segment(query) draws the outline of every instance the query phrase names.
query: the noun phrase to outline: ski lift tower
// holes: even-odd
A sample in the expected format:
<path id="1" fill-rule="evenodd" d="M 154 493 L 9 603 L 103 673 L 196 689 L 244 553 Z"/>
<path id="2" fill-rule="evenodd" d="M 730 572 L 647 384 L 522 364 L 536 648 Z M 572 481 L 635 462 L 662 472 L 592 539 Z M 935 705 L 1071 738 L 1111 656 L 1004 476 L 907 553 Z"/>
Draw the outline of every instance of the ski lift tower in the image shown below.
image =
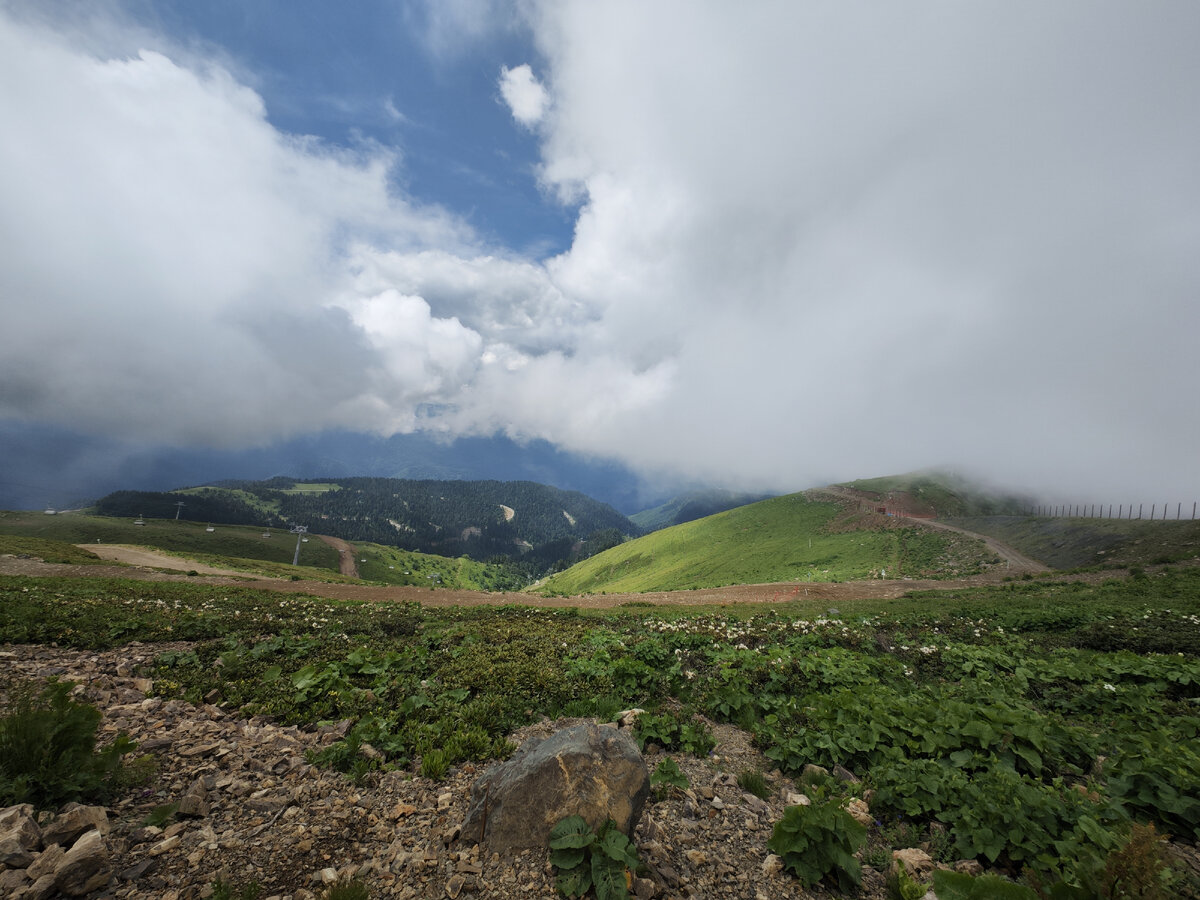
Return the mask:
<path id="1" fill-rule="evenodd" d="M 303 536 L 308 530 L 307 526 L 295 525 L 290 530 L 292 533 L 297 535 L 297 539 L 293 563 L 294 566 L 298 565 L 301 542 Z"/>
<path id="2" fill-rule="evenodd" d="M 175 515 L 175 520 L 179 520 L 182 507 L 186 504 L 182 501 L 180 501 L 175 504 L 177 508 L 176 517 Z"/>

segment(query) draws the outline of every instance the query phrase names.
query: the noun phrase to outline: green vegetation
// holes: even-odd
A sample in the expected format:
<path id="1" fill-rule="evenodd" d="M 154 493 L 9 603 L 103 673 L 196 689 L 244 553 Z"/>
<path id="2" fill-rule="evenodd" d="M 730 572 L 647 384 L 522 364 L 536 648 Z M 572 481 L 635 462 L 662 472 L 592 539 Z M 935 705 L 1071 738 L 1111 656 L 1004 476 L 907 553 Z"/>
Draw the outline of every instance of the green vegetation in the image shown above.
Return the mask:
<path id="1" fill-rule="evenodd" d="M 853 891 L 861 882 L 861 866 L 854 854 L 866 840 L 866 828 L 849 815 L 836 801 L 787 807 L 783 819 L 776 823 L 767 848 L 782 858 L 784 866 L 795 874 L 805 887 L 810 887 L 829 877 L 844 892 Z"/>
<path id="2" fill-rule="evenodd" d="M 649 532 L 680 524 L 767 499 L 771 494 L 757 494 L 735 493 L 724 490 L 691 491 L 674 498 L 662 505 L 639 512 L 628 518 L 644 531 Z"/>
<path id="3" fill-rule="evenodd" d="M 244 526 L 209 525 L 197 521 L 144 518 L 145 525 L 135 525 L 133 520 L 84 515 L 0 512 L 0 553 L 39 557 L 46 561 L 80 564 L 111 564 L 75 544 L 108 543 L 140 546 L 158 549 L 203 564 L 244 571 L 248 575 L 327 581 L 349 581 L 339 575 L 339 552 L 314 536 L 302 544 L 299 567 L 290 564 L 295 556 L 296 536 L 287 531 Z M 367 543 L 355 545 L 360 578 L 384 584 L 490 591 L 518 590 L 526 585 L 528 578 L 523 572 L 504 561 L 482 563 L 463 557 L 454 559 Z"/>
<path id="4" fill-rule="evenodd" d="M 9 554 L 23 558 L 27 557 L 41 559 L 46 562 L 79 565 L 103 564 L 106 562 L 94 554 L 64 541 L 7 534 L 0 533 L 0 556 Z"/>
<path id="5" fill-rule="evenodd" d="M 6 711 L 0 719 L 0 808 L 27 802 L 40 809 L 52 809 L 68 801 L 105 799 L 114 788 L 118 779 L 122 756 L 135 748 L 124 734 L 104 748 L 97 750 L 97 730 L 103 715 L 94 706 L 74 701 L 70 696 L 71 683 L 52 681 L 39 691 L 29 682 L 9 683 L 4 690 Z"/>
<path id="6" fill-rule="evenodd" d="M 562 595 L 679 590 L 767 582 L 832 581 L 877 577 L 885 569 L 890 576 L 909 575 L 936 576 L 952 569 L 963 575 L 978 572 L 993 557 L 980 542 L 949 533 L 934 533 L 914 527 L 841 532 L 831 527 L 842 510 L 838 503 L 813 501 L 801 493 L 766 500 L 652 533 L 603 552 L 549 578 L 541 587 L 543 594 Z"/>
<path id="7" fill-rule="evenodd" d="M 1057 569 L 1073 569 L 1087 567 L 1115 568 L 1149 563 L 1164 564 L 1200 558 L 1200 520 L 1148 520 L 987 516 L 947 520 L 952 524 L 994 537 L 1027 555 Z"/>
<path id="8" fill-rule="evenodd" d="M 289 494 L 320 493 L 325 493 L 342 489 L 339 484 L 326 482 L 319 483 L 315 482 L 296 482 L 289 488 L 282 489 L 282 493 Z"/>
<path id="9" fill-rule="evenodd" d="M 938 859 L 972 858 L 1070 898 L 1105 872 L 1166 884 L 1176 874 L 1153 868 L 1157 844 L 1138 837 L 1148 827 L 1187 842 L 1200 836 L 1200 568 L 1174 566 L 1099 583 L 1019 581 L 998 587 L 913 594 L 899 600 L 845 602 L 837 615 L 805 599 L 767 609 L 622 608 L 605 612 L 522 608 L 428 609 L 412 604 L 359 604 L 182 583 L 150 583 L 100 579 L 0 578 L 0 641 L 101 648 L 134 640 L 194 642 L 161 655 L 147 671 L 157 695 L 197 702 L 215 690 L 221 707 L 297 725 L 351 719 L 346 738 L 323 749 L 316 761 L 363 779 L 386 767 L 439 777 L 464 762 L 507 756 L 506 734 L 543 716 L 611 716 L 618 710 L 641 706 L 638 737 L 684 752 L 704 753 L 711 722 L 732 722 L 747 730 L 763 753 L 810 797 L 822 821 L 815 831 L 799 812 L 779 831 L 804 878 L 854 879 L 840 852 L 859 843 L 838 811 L 862 789 L 874 791 L 864 853 L 888 860 L 891 847 L 927 841 Z M 864 784 L 799 777 L 808 763 L 849 768 Z M 1167 896 L 1196 897 L 1194 886 L 1176 880 Z M 672 781 L 665 770 L 656 782 L 664 791 Z"/>
<path id="10" fill-rule="evenodd" d="M 119 491 L 100 499 L 95 510 L 106 516 L 172 518 L 181 499 L 185 504 L 184 513 L 194 520 L 280 528 L 294 523 L 308 526 L 312 530 L 354 542 L 368 542 L 448 557 L 467 556 L 480 562 L 499 557 L 525 568 L 529 575 L 543 573 L 603 548 L 640 529 L 617 511 L 583 494 L 529 482 L 416 480 L 354 477 L 332 482 L 302 482 L 279 476 L 266 481 L 231 481 L 173 492 Z"/>
<path id="11" fill-rule="evenodd" d="M 982 516 L 1019 514 L 1029 507 L 1029 501 L 1019 496 L 1001 494 L 952 472 L 937 470 L 927 470 L 907 474 L 864 479 L 846 483 L 842 486 L 863 492 L 883 502 L 889 494 L 905 494 L 913 503 L 925 505 L 940 518 L 951 516 Z"/>
<path id="12" fill-rule="evenodd" d="M 581 816 L 573 815 L 562 820 L 553 827 L 549 838 L 550 861 L 556 873 L 556 888 L 568 898 L 581 898 L 594 887 L 597 900 L 625 900 L 629 897 L 626 873 L 636 870 L 640 864 L 635 847 L 627 836 L 619 831 L 612 819 L 606 822 L 594 833 Z"/>
<path id="13" fill-rule="evenodd" d="M 7 513 L 0 515 L 0 536 L 23 536 L 74 544 L 124 544 L 149 547 L 199 561 L 223 566 L 247 560 L 273 563 L 290 566 L 295 550 L 295 536 L 283 531 L 258 527 L 216 525 L 210 533 L 206 521 L 144 518 L 145 525 L 136 525 L 132 518 L 120 519 L 71 513 L 48 516 L 38 513 Z M 307 566 L 338 572 L 338 552 L 317 540 L 310 540 L 301 551 L 301 562 Z"/>

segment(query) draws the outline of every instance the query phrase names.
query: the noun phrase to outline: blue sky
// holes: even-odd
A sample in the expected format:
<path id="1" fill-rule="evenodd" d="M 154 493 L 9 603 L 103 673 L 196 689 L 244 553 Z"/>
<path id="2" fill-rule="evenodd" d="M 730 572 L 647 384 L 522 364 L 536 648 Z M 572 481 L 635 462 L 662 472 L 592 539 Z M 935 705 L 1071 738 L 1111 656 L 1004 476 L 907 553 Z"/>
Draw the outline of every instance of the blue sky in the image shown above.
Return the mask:
<path id="1" fill-rule="evenodd" d="M 569 248 L 575 208 L 546 198 L 537 182 L 538 144 L 532 132 L 516 125 L 497 85 L 501 68 L 527 64 L 536 57 L 530 33 L 513 12 L 466 6 L 461 14 L 482 30 L 464 34 L 453 19 L 440 24 L 434 11 L 416 4 L 385 3 L 225 2 L 144 4 L 142 15 L 181 42 L 205 41 L 216 53 L 227 54 L 265 100 L 268 121 L 283 132 L 318 136 L 331 143 L 354 147 L 366 140 L 401 149 L 404 164 L 395 174 L 402 190 L 420 202 L 447 206 L 477 229 L 482 237 L 514 252 L 547 257 Z"/>
<path id="2" fill-rule="evenodd" d="M 1194 50 L 1200 6 L 1174 2 L 992 2 L 870 6 L 808 2 L 465 0 L 348 3 L 0 0 L 0 434 L 71 432 L 104 445 L 105 460 L 121 445 L 242 453 L 329 434 L 508 440 L 626 467 L 650 484 L 684 480 L 746 490 L 783 490 L 944 464 L 1048 496 L 1186 501 L 1200 496 L 1200 372 L 1194 344 L 1200 329 L 1200 63 Z"/>

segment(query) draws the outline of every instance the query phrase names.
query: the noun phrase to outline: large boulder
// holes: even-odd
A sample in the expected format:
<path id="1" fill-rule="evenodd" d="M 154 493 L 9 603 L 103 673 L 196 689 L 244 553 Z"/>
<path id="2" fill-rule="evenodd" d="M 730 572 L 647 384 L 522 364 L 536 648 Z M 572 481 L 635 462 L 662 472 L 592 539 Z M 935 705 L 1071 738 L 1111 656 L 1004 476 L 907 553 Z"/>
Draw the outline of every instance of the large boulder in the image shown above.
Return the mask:
<path id="1" fill-rule="evenodd" d="M 526 743 L 513 758 L 479 778 L 472 787 L 470 804 L 461 831 L 462 839 L 486 845 L 490 851 L 501 852 L 546 847 L 551 830 L 561 819 L 578 814 L 595 830 L 610 818 L 625 835 L 632 835 L 650 792 L 649 773 L 637 745 L 627 732 L 608 727 L 584 724 L 561 730 L 544 741 Z"/>

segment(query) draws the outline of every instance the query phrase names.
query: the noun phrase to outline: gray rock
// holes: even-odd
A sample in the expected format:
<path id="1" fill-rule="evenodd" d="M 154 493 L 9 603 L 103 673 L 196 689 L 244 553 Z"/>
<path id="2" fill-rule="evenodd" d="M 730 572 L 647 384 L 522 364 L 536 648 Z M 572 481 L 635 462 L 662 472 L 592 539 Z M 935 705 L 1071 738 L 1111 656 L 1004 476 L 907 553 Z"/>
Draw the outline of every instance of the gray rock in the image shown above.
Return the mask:
<path id="1" fill-rule="evenodd" d="M 21 896 L 21 900 L 48 900 L 56 895 L 55 878 L 53 874 L 46 874 L 34 881 Z"/>
<path id="2" fill-rule="evenodd" d="M 38 856 L 36 860 L 27 870 L 30 878 L 35 882 L 45 876 L 53 874 L 67 851 L 59 844 L 51 844 Z"/>
<path id="3" fill-rule="evenodd" d="M 41 846 L 41 830 L 33 816 L 32 807 L 26 804 L 19 807 L 12 807 L 4 811 L 0 827 L 0 865 L 12 869 L 23 869 L 31 864 L 37 851 Z"/>
<path id="4" fill-rule="evenodd" d="M 18 821 L 23 818 L 34 818 L 34 809 L 32 805 L 27 803 L 8 807 L 0 810 L 0 834 L 4 833 Z"/>
<path id="5" fill-rule="evenodd" d="M 832 773 L 834 778 L 845 783 L 854 784 L 860 783 L 860 779 L 856 775 L 846 768 L 840 765 L 835 765 Z"/>
<path id="6" fill-rule="evenodd" d="M 69 896 L 81 896 L 106 886 L 112 877 L 108 850 L 99 831 L 91 830 L 78 839 L 62 859 L 54 873 L 54 885 L 60 892 Z"/>
<path id="7" fill-rule="evenodd" d="M 24 886 L 28 885 L 29 880 L 25 869 L 8 869 L 0 872 L 0 896 L 5 897 L 10 897 L 16 894 L 16 892 Z"/>
<path id="8" fill-rule="evenodd" d="M 58 844 L 68 846 L 77 840 L 79 836 L 94 828 L 104 835 L 110 830 L 106 811 L 103 807 L 76 805 L 72 805 L 65 808 L 63 812 L 46 825 L 42 834 L 43 845 Z"/>
<path id="9" fill-rule="evenodd" d="M 634 831 L 650 791 L 648 770 L 634 740 L 626 732 L 586 724 L 562 730 L 541 742 L 526 744 L 510 761 L 495 768 L 475 782 L 461 834 L 465 840 L 486 844 L 490 850 L 499 852 L 546 847 L 551 829 L 562 819 L 577 813 L 595 829 L 611 818 L 627 836 Z"/>

